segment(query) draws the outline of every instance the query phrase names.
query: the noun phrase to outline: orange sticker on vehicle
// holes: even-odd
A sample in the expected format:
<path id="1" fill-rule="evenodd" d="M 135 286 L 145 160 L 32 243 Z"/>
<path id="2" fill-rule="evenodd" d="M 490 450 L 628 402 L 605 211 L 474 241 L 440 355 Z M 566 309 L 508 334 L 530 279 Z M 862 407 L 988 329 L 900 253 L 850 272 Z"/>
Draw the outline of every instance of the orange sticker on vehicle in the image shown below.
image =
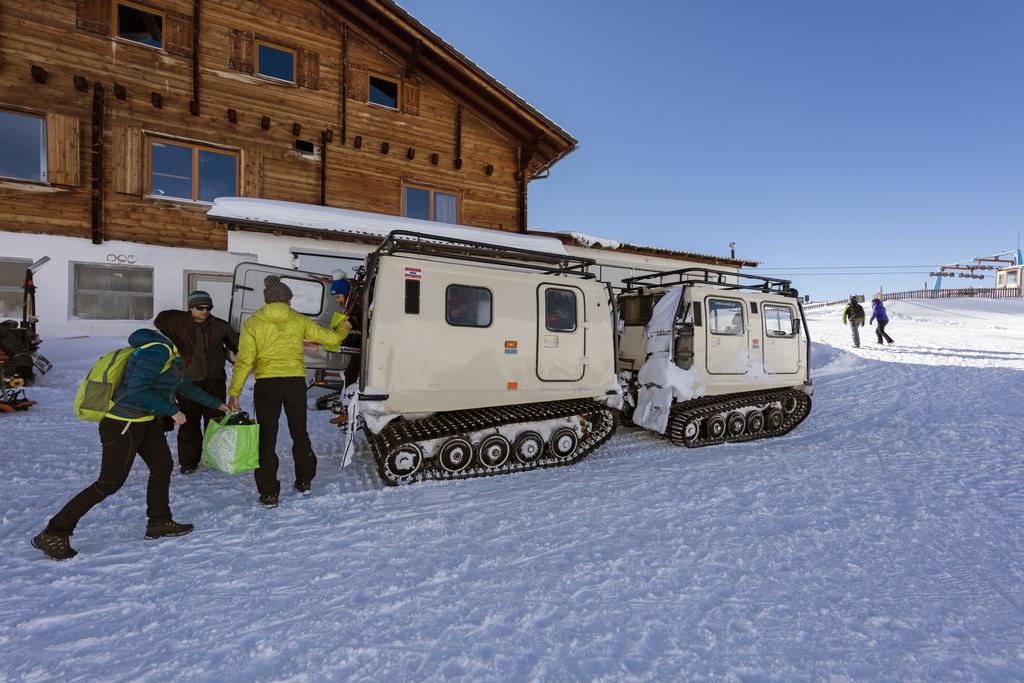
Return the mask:
<path id="1" fill-rule="evenodd" d="M 511 391 L 515 391 L 518 390 L 518 382 L 514 382 L 511 381 L 507 382 L 507 390 Z"/>
<path id="2" fill-rule="evenodd" d="M 505 354 L 513 355 L 517 354 L 517 341 L 513 340 L 506 340 L 504 343 Z"/>

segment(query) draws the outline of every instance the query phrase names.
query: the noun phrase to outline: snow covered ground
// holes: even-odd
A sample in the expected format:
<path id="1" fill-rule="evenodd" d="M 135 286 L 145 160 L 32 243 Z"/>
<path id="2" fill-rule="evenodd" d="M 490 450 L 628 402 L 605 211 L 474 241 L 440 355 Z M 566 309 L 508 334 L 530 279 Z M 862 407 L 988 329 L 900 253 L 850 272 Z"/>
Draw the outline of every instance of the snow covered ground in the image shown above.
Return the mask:
<path id="1" fill-rule="evenodd" d="M 653 434 L 623 427 L 611 442 L 578 466 L 482 480 L 382 488 L 363 445 L 350 468 L 339 469 L 341 443 L 323 413 L 310 413 L 321 470 L 309 499 L 290 491 L 290 458 L 281 459 L 285 495 L 276 511 L 259 508 L 251 477 L 205 472 L 171 479 L 175 518 L 197 524 L 192 536 L 143 541 L 145 466 L 139 461 L 124 488 L 85 518 L 73 540 L 81 555 L 63 564 L 46 561 L 27 541 L 72 494 L 91 481 L 99 468 L 96 429 L 70 415 L 72 391 L 104 340 L 47 340 L 43 350 L 58 365 L 31 394 L 41 404 L 24 414 L 0 416 L 0 680 L 558 680 L 904 681 L 1024 679 L 1024 438 L 1024 303 L 1005 300 L 900 302 L 892 304 L 894 347 L 852 349 L 836 308 L 814 313 L 816 404 L 808 420 L 786 438 L 692 451 L 674 448 Z"/>

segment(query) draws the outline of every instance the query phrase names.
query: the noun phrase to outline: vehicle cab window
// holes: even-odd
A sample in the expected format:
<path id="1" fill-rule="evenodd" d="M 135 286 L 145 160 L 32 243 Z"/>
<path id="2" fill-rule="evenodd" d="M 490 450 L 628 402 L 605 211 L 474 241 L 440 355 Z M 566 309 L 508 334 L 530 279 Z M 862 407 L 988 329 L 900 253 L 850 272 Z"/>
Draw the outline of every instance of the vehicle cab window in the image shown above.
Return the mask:
<path id="1" fill-rule="evenodd" d="M 708 308 L 709 329 L 713 335 L 742 336 L 745 332 L 742 303 L 738 301 L 717 299 L 708 299 Z"/>

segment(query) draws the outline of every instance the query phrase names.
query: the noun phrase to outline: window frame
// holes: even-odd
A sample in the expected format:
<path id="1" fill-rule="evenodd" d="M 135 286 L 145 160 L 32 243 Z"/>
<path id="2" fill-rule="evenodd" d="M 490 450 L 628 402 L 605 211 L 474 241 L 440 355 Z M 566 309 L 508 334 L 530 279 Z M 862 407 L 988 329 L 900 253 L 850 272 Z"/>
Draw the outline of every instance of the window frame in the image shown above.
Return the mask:
<path id="1" fill-rule="evenodd" d="M 367 85 L 366 104 L 381 108 L 388 111 L 401 112 L 402 92 L 402 79 L 385 75 L 379 72 L 369 71 L 367 74 Z M 392 83 L 396 86 L 395 107 L 372 101 L 372 81 L 375 79 Z"/>
<path id="2" fill-rule="evenodd" d="M 406 214 L 407 207 L 406 194 L 406 189 L 415 189 L 429 192 L 428 213 L 430 217 L 426 219 L 421 219 L 417 218 L 414 220 L 427 220 L 431 222 L 439 222 L 433 217 L 435 213 L 435 193 L 440 193 L 454 196 L 456 200 L 456 222 L 448 225 L 454 225 L 461 224 L 463 200 L 462 192 L 458 190 L 448 189 L 410 181 L 403 181 L 401 191 L 401 216 L 404 218 L 413 218 Z"/>
<path id="3" fill-rule="evenodd" d="M 123 41 L 129 44 L 157 50 L 166 51 L 167 12 L 154 8 L 129 0 L 112 0 L 112 30 L 113 36 L 116 40 Z M 158 47 L 124 37 L 120 35 L 120 22 L 118 8 L 122 5 L 139 11 L 158 16 L 161 18 L 161 34 L 160 39 L 161 45 Z"/>
<path id="4" fill-rule="evenodd" d="M 1005 281 L 1008 288 L 1014 288 L 1020 285 L 1019 284 L 1020 277 L 1019 276 L 1020 270 L 1006 270 L 1006 277 Z"/>
<path id="5" fill-rule="evenodd" d="M 717 336 L 740 337 L 745 337 L 747 332 L 747 328 L 745 307 L 742 300 L 728 298 L 714 297 L 707 297 L 706 301 L 707 307 L 707 323 L 708 333 Z M 740 312 L 741 326 L 741 330 L 737 333 L 715 332 L 713 328 L 712 302 L 722 302 L 732 304 L 737 304 Z"/>
<path id="6" fill-rule="evenodd" d="M 21 269 L 22 277 L 20 284 L 12 285 L 8 285 L 0 281 L 0 294 L 15 294 L 23 299 L 24 295 L 24 274 L 32 264 L 32 260 L 15 257 L 0 257 L 0 263 L 19 264 L 24 264 L 24 268 Z M 15 315 L 21 315 L 22 311 Z M 0 312 L 0 316 L 4 315 Z"/>
<path id="7" fill-rule="evenodd" d="M 258 78 L 263 79 L 280 84 L 286 84 L 297 88 L 298 68 L 298 50 L 272 41 L 257 37 L 253 42 L 253 76 Z M 292 54 L 292 80 L 287 80 L 259 72 L 259 49 L 261 45 L 282 52 L 286 52 Z"/>
<path id="8" fill-rule="evenodd" d="M 796 313 L 793 307 L 783 304 L 776 303 L 762 302 L 760 307 L 762 319 L 765 321 L 765 333 L 766 337 L 774 339 L 792 338 L 796 336 L 795 327 L 797 319 Z M 783 334 L 777 334 L 770 332 L 768 324 L 769 316 L 768 314 L 769 310 L 785 311 L 789 313 L 789 331 Z"/>
<path id="9" fill-rule="evenodd" d="M 10 182 L 49 186 L 49 158 L 48 151 L 49 138 L 48 121 L 45 113 L 25 110 L 4 106 L 0 108 L 0 113 L 4 113 L 38 119 L 42 122 L 41 158 L 40 168 L 41 174 L 39 179 L 29 179 L 0 175 L 0 182 Z"/>
<path id="10" fill-rule="evenodd" d="M 152 134 L 146 134 L 146 163 L 145 196 L 153 199 L 191 203 L 206 206 L 212 206 L 212 202 L 197 199 L 199 192 L 199 151 L 206 151 L 235 157 L 235 196 L 240 196 L 241 186 L 241 150 L 216 146 Z M 188 148 L 192 150 L 192 198 L 185 198 L 152 194 L 153 166 L 152 151 L 154 141 Z"/>
<path id="11" fill-rule="evenodd" d="M 449 283 L 445 289 L 445 321 L 449 326 L 466 328 L 485 329 L 489 328 L 493 325 L 494 317 L 494 300 L 493 293 L 489 288 L 475 285 L 466 285 L 458 283 Z M 490 313 L 487 325 L 458 323 L 451 322 L 449 315 L 449 292 L 454 287 L 475 290 L 481 290 L 487 292 L 490 305 Z"/>
<path id="12" fill-rule="evenodd" d="M 568 334 L 573 334 L 580 330 L 578 320 L 579 316 L 578 299 L 574 290 L 566 288 L 553 286 L 545 289 L 544 294 L 545 309 L 544 312 L 544 319 L 545 329 L 550 332 Z M 573 307 L 572 329 L 556 329 L 551 327 L 548 323 L 548 307 L 549 309 L 548 295 L 552 292 L 566 292 L 572 295 Z"/>
<path id="13" fill-rule="evenodd" d="M 101 296 L 108 295 L 121 295 L 136 298 L 149 297 L 151 314 L 155 314 L 155 269 L 150 266 L 115 264 L 75 261 L 68 262 L 72 270 L 70 280 L 71 289 L 70 304 L 70 315 L 77 319 L 109 322 L 151 320 L 152 316 L 144 318 L 108 318 L 88 317 L 81 315 L 78 311 L 78 294 L 83 293 Z M 94 289 L 82 289 L 78 286 L 79 280 L 79 271 L 80 267 L 103 269 L 136 270 L 148 271 L 152 273 L 150 289 L 149 293 L 130 291 L 98 290 Z"/>

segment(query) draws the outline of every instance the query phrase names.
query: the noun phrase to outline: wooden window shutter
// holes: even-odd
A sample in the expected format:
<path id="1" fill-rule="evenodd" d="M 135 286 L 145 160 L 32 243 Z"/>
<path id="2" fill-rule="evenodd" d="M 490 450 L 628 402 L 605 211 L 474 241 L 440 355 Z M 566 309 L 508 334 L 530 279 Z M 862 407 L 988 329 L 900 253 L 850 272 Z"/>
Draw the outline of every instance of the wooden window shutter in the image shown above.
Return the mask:
<path id="1" fill-rule="evenodd" d="M 297 52 L 297 65 L 296 69 L 297 77 L 297 85 L 319 91 L 320 86 L 319 79 L 319 54 L 300 49 Z"/>
<path id="2" fill-rule="evenodd" d="M 420 88 L 418 84 L 409 80 L 402 82 L 402 99 L 401 108 L 404 113 L 412 115 L 419 115 L 420 101 Z"/>
<path id="3" fill-rule="evenodd" d="M 77 0 L 77 8 L 76 25 L 80 29 L 105 35 L 110 35 L 111 14 L 113 5 L 110 0 Z"/>
<path id="4" fill-rule="evenodd" d="M 165 33 L 165 50 L 172 54 L 188 58 L 192 58 L 193 30 L 193 22 L 191 16 L 169 11 L 166 16 Z"/>
<path id="5" fill-rule="evenodd" d="M 49 183 L 55 185 L 76 186 L 80 184 L 81 159 L 80 154 L 80 123 L 78 118 L 59 114 L 49 113 L 46 118 L 47 166 L 47 178 Z"/>
<path id="6" fill-rule="evenodd" d="M 229 39 L 230 43 L 229 58 L 229 68 L 238 71 L 253 74 L 254 36 L 253 32 L 245 32 L 234 29 L 229 29 Z"/>
<path id="7" fill-rule="evenodd" d="M 349 67 L 348 84 L 348 98 L 364 102 L 368 101 L 369 79 L 366 65 L 354 64 Z"/>
<path id="8" fill-rule="evenodd" d="M 141 195 L 143 191 L 143 139 L 140 127 L 119 125 L 114 127 L 113 167 L 113 188 L 115 192 L 124 194 Z"/>
<path id="9" fill-rule="evenodd" d="M 258 198 L 262 196 L 263 188 L 263 158 L 262 151 L 258 149 L 249 150 L 243 151 L 242 168 L 241 196 L 250 197 Z"/>

